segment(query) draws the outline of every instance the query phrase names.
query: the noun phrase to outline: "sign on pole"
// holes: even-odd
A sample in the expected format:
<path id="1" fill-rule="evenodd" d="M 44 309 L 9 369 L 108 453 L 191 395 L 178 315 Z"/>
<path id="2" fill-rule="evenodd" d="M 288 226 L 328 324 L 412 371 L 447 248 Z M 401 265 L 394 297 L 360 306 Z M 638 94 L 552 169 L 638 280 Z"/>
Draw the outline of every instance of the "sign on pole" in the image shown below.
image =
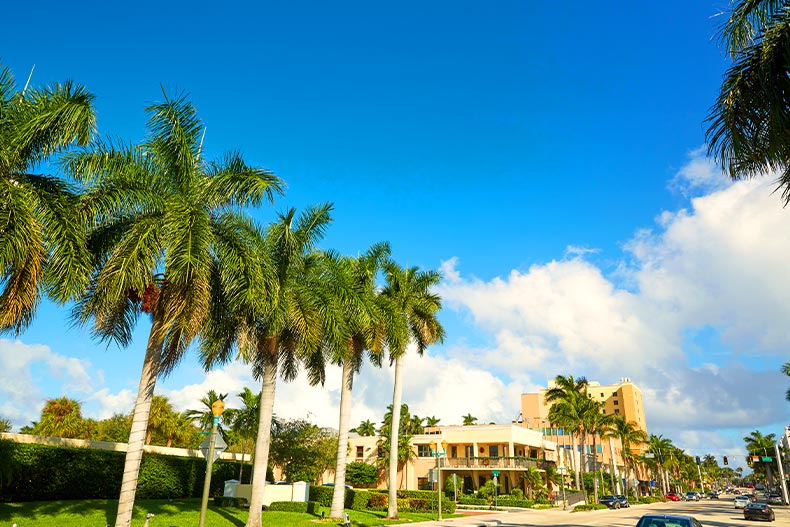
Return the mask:
<path id="1" fill-rule="evenodd" d="M 498 477 L 500 473 L 500 471 L 496 470 L 494 471 L 492 471 L 492 473 L 494 477 Z"/>
<path id="2" fill-rule="evenodd" d="M 215 446 L 214 457 L 213 461 L 215 461 L 220 457 L 221 453 L 227 449 L 227 445 L 223 438 L 221 434 L 217 433 L 215 440 Z M 207 435 L 204 439 L 200 445 L 199 449 L 202 453 L 205 459 L 206 457 L 207 459 L 210 446 L 210 442 L 211 436 Z"/>

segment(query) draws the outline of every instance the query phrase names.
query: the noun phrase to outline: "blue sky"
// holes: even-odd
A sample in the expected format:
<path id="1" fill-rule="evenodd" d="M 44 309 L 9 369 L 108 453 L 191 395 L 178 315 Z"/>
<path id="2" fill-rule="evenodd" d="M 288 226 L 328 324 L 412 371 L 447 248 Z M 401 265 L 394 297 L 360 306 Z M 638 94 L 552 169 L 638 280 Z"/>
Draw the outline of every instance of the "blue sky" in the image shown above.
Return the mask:
<path id="1" fill-rule="evenodd" d="M 444 270 L 446 342 L 412 364 L 404 398 L 421 415 L 436 415 L 449 425 L 469 411 L 486 421 L 507 421 L 518 412 L 518 393 L 535 389 L 557 374 L 583 375 L 606 384 L 628 376 L 644 388 L 649 430 L 669 437 L 692 453 L 741 454 L 742 437 L 752 430 L 779 433 L 787 423 L 786 382 L 778 372 L 790 343 L 786 326 L 788 273 L 781 265 L 790 252 L 780 233 L 787 232 L 788 217 L 767 179 L 730 185 L 704 155 L 704 120 L 728 63 L 713 37 L 725 2 L 563 2 L 453 2 L 380 4 L 367 2 L 105 3 L 67 8 L 58 2 L 5 6 L 6 25 L 0 36 L 0 59 L 23 84 L 34 63 L 33 85 L 74 78 L 95 93 L 99 132 L 136 142 L 144 136 L 144 105 L 162 99 L 160 84 L 170 93 L 187 92 L 206 124 L 205 156 L 239 149 L 251 163 L 271 168 L 289 184 L 286 195 L 254 215 L 263 224 L 277 211 L 327 201 L 335 203 L 335 221 L 323 245 L 352 254 L 387 239 L 400 263 Z M 21 425 L 36 417 L 46 398 L 65 394 L 81 400 L 90 416 L 124 410 L 136 388 L 146 327 L 127 351 L 98 346 L 82 330 L 71 328 L 64 309 L 44 303 L 35 324 L 16 342 L 0 340 L 0 394 L 10 401 L 0 411 Z M 186 409 L 210 387 L 233 393 L 253 383 L 243 364 L 204 374 L 192 355 L 158 389 Z M 330 426 L 336 421 L 338 379 L 317 393 L 300 383 L 279 388 L 276 413 L 310 418 Z M 391 393 L 390 372 L 365 369 L 357 383 L 353 420 L 380 419 Z M 440 370 L 447 374 L 439 390 L 430 373 Z"/>

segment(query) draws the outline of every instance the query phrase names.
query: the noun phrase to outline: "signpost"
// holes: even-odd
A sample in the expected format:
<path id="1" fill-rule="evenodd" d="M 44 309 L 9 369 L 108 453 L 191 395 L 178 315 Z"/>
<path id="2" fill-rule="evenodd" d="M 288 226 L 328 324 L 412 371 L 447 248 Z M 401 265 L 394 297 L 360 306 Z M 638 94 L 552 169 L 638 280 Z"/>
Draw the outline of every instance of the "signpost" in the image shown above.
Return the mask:
<path id="1" fill-rule="evenodd" d="M 498 493 L 498 477 L 500 473 L 500 471 L 496 470 L 492 471 L 492 472 L 494 484 L 495 498 L 495 508 L 497 507 Z"/>
<path id="2" fill-rule="evenodd" d="M 221 435 L 217 433 L 215 437 L 214 454 L 212 461 L 216 461 L 220 456 L 227 448 L 227 445 Z M 211 436 L 207 436 L 202 442 L 199 447 L 199 449 L 203 454 L 205 458 L 208 458 L 210 449 Z"/>

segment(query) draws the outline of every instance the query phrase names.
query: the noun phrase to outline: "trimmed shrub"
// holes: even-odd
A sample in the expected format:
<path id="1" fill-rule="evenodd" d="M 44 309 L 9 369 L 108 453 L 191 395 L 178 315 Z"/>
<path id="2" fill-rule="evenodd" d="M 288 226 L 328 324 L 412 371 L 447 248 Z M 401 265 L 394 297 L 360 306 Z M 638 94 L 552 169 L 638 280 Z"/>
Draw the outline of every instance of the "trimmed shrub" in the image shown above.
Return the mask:
<path id="1" fill-rule="evenodd" d="M 376 492 L 374 493 L 368 493 L 370 494 L 368 503 L 367 508 L 371 510 L 386 510 L 388 507 L 388 495 L 386 494 Z"/>
<path id="2" fill-rule="evenodd" d="M 419 498 L 410 498 L 409 501 L 409 506 L 411 511 L 416 512 L 420 512 L 427 511 L 431 510 L 430 502 L 427 500 Z"/>
<path id="3" fill-rule="evenodd" d="M 363 510 L 367 508 L 370 497 L 370 492 L 362 490 L 350 489 L 346 489 L 345 494 L 345 500 L 344 504 L 345 508 L 355 510 Z"/>
<path id="4" fill-rule="evenodd" d="M 10 443 L 10 468 L 14 477 L 3 490 L 0 502 L 47 501 L 70 499 L 117 499 L 120 489 L 125 453 L 119 452 L 29 444 Z M 137 495 L 142 498 L 158 499 L 196 497 L 201 496 L 206 464 L 206 460 L 199 458 L 184 458 L 154 454 L 144 454 L 139 474 Z M 213 465 L 210 495 L 222 494 L 225 480 L 233 479 L 238 470 L 238 465 L 232 462 L 218 461 Z"/>
<path id="5" fill-rule="evenodd" d="M 293 512 L 315 514 L 318 509 L 318 504 L 312 501 L 304 502 L 280 501 L 273 502 L 267 507 L 266 511 Z"/>
<path id="6" fill-rule="evenodd" d="M 534 506 L 536 502 L 529 500 L 506 499 L 497 499 L 497 506 L 509 507 L 513 507 L 530 508 Z"/>
<path id="7" fill-rule="evenodd" d="M 397 507 L 399 512 L 410 512 L 410 500 L 407 498 L 398 498 L 397 501 Z"/>
<path id="8" fill-rule="evenodd" d="M 324 486 L 310 485 L 309 494 L 309 500 L 314 501 L 325 507 L 331 507 L 334 489 L 334 487 Z"/>
<path id="9" fill-rule="evenodd" d="M 247 498 L 237 497 L 216 496 L 214 499 L 214 505 L 220 507 L 231 507 L 242 508 L 247 502 Z"/>
<path id="10" fill-rule="evenodd" d="M 487 500 L 481 498 L 477 498 L 465 496 L 461 496 L 458 500 L 458 504 L 469 505 L 487 505 Z"/>

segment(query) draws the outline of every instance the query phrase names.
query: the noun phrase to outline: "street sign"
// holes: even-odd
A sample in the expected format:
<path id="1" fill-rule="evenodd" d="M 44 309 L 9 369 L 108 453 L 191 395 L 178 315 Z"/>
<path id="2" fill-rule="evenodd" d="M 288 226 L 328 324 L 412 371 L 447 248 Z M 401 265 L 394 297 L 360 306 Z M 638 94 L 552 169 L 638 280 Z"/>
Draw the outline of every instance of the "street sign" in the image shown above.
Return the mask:
<path id="1" fill-rule="evenodd" d="M 492 473 L 494 477 L 498 477 L 500 473 L 500 471 L 496 470 L 494 471 L 492 471 Z"/>
<path id="2" fill-rule="evenodd" d="M 644 456 L 646 458 L 651 459 L 655 458 L 655 454 L 648 452 L 649 453 L 645 453 Z"/>
<path id="3" fill-rule="evenodd" d="M 215 442 L 214 459 L 212 460 L 216 461 L 222 453 L 227 449 L 227 445 L 223 438 L 222 438 L 221 434 L 217 433 L 216 436 Z M 199 448 L 205 458 L 207 458 L 210 446 L 210 441 L 211 437 L 209 434 L 201 443 Z"/>
<path id="4" fill-rule="evenodd" d="M 432 468 L 428 470 L 428 482 L 430 483 L 434 483 L 438 482 L 438 477 L 437 470 L 433 468 Z"/>
<path id="5" fill-rule="evenodd" d="M 771 462 L 773 458 L 769 456 L 762 456 L 761 460 L 764 462 Z"/>

